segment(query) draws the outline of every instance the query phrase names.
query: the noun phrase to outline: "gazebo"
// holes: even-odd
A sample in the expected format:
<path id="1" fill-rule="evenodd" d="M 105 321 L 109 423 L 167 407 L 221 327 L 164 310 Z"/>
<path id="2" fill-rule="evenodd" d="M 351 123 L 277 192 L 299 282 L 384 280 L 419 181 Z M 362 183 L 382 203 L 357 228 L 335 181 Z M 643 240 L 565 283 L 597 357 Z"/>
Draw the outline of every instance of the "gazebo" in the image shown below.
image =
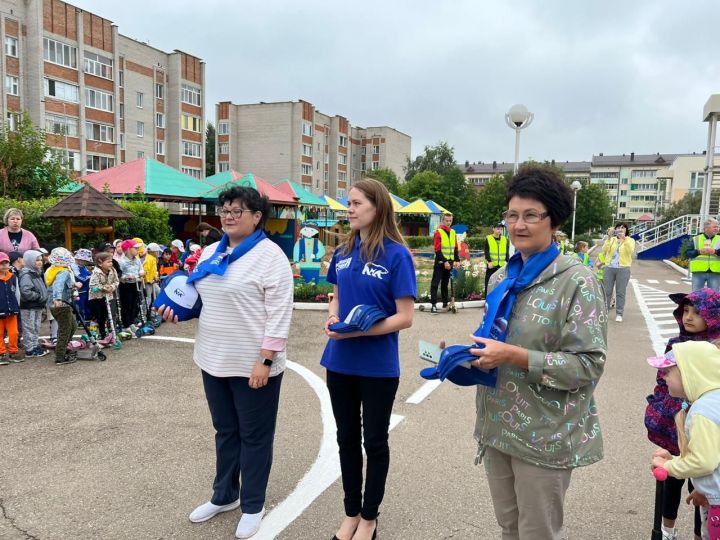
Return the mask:
<path id="1" fill-rule="evenodd" d="M 109 234 L 110 241 L 114 240 L 114 230 L 113 221 L 119 219 L 132 219 L 134 215 L 86 183 L 78 190 L 44 212 L 41 217 L 52 219 L 63 219 L 65 226 L 65 244 L 68 250 L 72 250 L 72 233 L 94 233 Z M 110 221 L 110 225 L 97 227 L 93 226 L 72 226 L 72 221 L 79 219 L 106 219 Z"/>

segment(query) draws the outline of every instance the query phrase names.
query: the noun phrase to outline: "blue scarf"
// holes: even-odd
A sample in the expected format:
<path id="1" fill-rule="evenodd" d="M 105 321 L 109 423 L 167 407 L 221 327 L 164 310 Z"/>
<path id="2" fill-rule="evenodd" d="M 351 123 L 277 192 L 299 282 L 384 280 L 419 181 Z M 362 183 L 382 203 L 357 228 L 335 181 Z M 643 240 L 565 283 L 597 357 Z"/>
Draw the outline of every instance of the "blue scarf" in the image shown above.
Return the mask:
<path id="1" fill-rule="evenodd" d="M 266 238 L 264 231 L 259 229 L 247 237 L 237 246 L 233 250 L 230 254 L 226 253 L 229 241 L 227 234 L 224 234 L 213 255 L 209 258 L 198 265 L 195 270 L 188 276 L 187 283 L 191 283 L 202 279 L 210 274 L 214 274 L 220 276 L 224 275 L 229 265 L 241 257 L 252 249 L 261 241 Z"/>

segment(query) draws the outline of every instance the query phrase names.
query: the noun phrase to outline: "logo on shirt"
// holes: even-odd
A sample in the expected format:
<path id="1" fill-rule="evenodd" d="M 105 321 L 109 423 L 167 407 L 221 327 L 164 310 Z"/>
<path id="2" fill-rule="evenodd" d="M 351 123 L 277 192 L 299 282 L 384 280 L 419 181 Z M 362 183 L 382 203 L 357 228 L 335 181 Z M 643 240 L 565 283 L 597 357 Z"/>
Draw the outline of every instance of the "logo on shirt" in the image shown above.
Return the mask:
<path id="1" fill-rule="evenodd" d="M 362 275 L 367 275 L 378 279 L 383 280 L 383 276 L 388 275 L 389 271 L 385 267 L 371 263 L 366 263 L 362 271 Z"/>
<path id="2" fill-rule="evenodd" d="M 337 262 L 336 265 L 336 271 L 344 270 L 345 269 L 349 268 L 352 261 L 352 257 L 349 257 L 344 259 Z"/>

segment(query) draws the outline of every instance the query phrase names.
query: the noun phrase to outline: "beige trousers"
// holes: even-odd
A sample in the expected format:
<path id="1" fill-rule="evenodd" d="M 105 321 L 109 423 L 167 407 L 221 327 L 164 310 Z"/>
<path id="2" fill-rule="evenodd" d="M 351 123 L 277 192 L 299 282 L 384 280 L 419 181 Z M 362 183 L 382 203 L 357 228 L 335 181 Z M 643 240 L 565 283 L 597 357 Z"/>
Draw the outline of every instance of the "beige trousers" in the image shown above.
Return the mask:
<path id="1" fill-rule="evenodd" d="M 492 499 L 496 518 L 502 529 L 502 540 L 560 540 L 564 511 L 564 498 L 570 482 L 572 469 L 551 469 L 539 467 L 488 447 L 483 459 Z"/>

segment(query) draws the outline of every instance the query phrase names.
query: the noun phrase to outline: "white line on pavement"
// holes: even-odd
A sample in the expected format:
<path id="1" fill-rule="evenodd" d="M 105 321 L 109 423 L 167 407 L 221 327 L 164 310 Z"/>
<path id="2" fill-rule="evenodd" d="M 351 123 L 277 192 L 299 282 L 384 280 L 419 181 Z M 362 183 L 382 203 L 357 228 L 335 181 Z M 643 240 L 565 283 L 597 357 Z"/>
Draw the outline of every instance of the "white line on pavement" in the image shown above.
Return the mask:
<path id="1" fill-rule="evenodd" d="M 669 284 L 678 285 L 679 283 L 677 281 L 673 280 L 665 280 L 665 282 Z"/>
<path id="2" fill-rule="evenodd" d="M 648 283 L 657 284 L 659 283 L 659 281 L 654 279 L 648 279 L 647 281 Z"/>
<path id="3" fill-rule="evenodd" d="M 426 382 L 407 399 L 405 403 L 415 404 L 419 404 L 438 387 L 440 386 L 441 382 L 440 380 L 432 380 Z"/>
<path id="4" fill-rule="evenodd" d="M 630 280 L 633 287 L 638 305 L 642 314 L 645 319 L 655 353 L 659 356 L 663 354 L 665 347 L 665 342 L 653 317 L 650 311 L 646 305 L 639 287 L 636 280 Z"/>

